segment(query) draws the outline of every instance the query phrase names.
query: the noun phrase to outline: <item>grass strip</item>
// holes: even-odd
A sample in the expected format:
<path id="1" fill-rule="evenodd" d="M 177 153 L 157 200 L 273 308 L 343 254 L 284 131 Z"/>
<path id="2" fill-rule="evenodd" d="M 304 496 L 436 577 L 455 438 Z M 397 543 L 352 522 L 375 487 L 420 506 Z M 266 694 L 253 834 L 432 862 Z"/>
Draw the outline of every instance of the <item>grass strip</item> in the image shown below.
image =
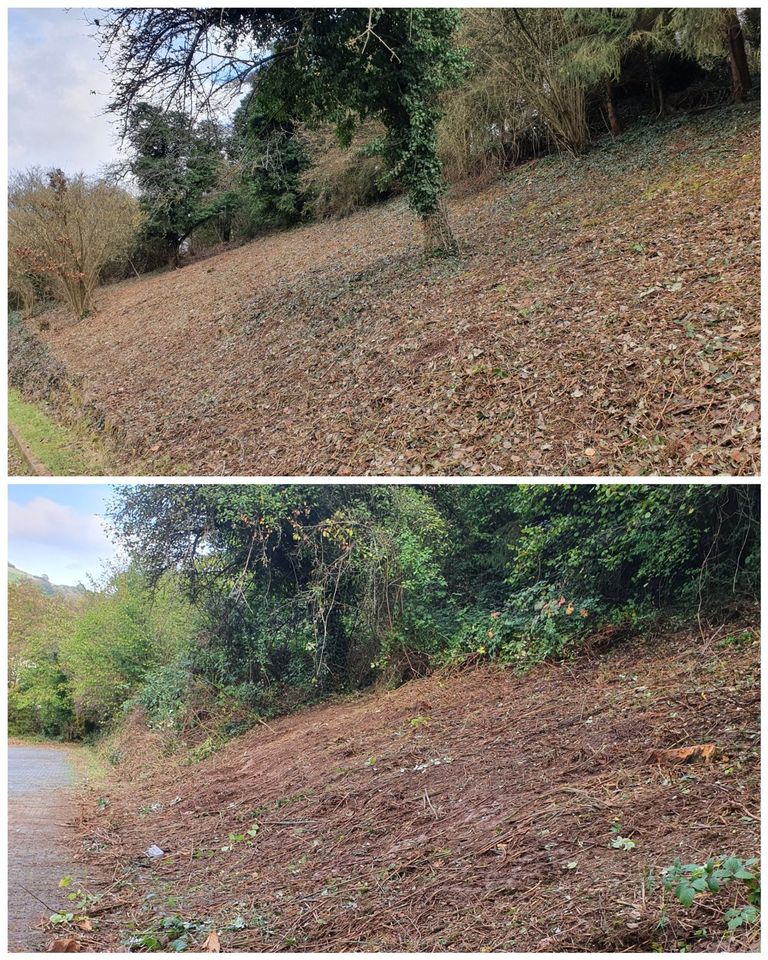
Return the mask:
<path id="1" fill-rule="evenodd" d="M 10 389 L 8 403 L 9 427 L 18 442 L 9 448 L 9 469 L 26 459 L 30 469 L 27 475 L 36 473 L 53 476 L 78 476 L 101 475 L 108 473 L 104 455 L 97 441 L 57 422 L 39 405 L 23 400 L 17 390 Z"/>

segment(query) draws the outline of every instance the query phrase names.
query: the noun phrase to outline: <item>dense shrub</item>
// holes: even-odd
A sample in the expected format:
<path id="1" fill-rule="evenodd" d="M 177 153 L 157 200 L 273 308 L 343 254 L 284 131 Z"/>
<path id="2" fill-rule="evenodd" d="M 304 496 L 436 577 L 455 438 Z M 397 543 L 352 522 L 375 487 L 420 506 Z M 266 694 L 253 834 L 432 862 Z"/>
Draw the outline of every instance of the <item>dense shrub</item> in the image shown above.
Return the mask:
<path id="1" fill-rule="evenodd" d="M 47 597 L 35 586 L 14 587 L 9 594 L 9 630 L 12 653 L 9 676 L 9 720 L 12 732 L 71 737 L 103 729 L 139 692 L 141 702 L 153 716 L 166 720 L 185 704 L 186 663 L 198 623 L 193 608 L 179 595 L 171 577 L 164 578 L 152 592 L 135 569 L 111 574 L 100 590 Z"/>
<path id="2" fill-rule="evenodd" d="M 92 308 L 94 291 L 103 273 L 111 263 L 125 256 L 140 222 L 138 203 L 126 190 L 102 180 L 89 180 L 82 174 L 69 178 L 60 170 L 53 170 L 45 174 L 36 168 L 13 177 L 9 189 L 9 245 L 11 268 L 12 293 L 21 304 L 29 308 L 38 288 L 44 282 L 46 292 L 67 305 L 78 319 Z"/>
<path id="3" fill-rule="evenodd" d="M 244 682 L 264 686 L 285 682 L 297 688 L 326 690 L 364 684 L 379 675 L 401 678 L 423 671 L 443 656 L 467 648 L 529 662 L 578 650 L 579 639 L 605 623 L 633 622 L 645 612 L 688 614 L 731 594 L 757 590 L 757 497 L 753 488 L 717 486 L 617 486 L 382 488 L 255 487 L 139 488 L 124 497 L 114 516 L 133 555 L 152 579 L 173 565 L 206 618 L 206 642 L 195 655 L 199 668 L 217 682 Z M 207 530 L 205 541 L 196 539 L 198 530 Z"/>
<path id="4" fill-rule="evenodd" d="M 701 618 L 759 592 L 759 487 L 738 485 L 619 485 L 440 486 L 152 485 L 120 489 L 111 518 L 133 565 L 84 598 L 76 612 L 30 615 L 21 595 L 11 594 L 13 668 L 11 676 L 12 717 L 16 730 L 100 729 L 128 703 L 142 706 L 152 726 L 179 734 L 199 727 L 214 745 L 258 716 L 268 716 L 378 681 L 399 683 L 445 662 L 486 656 L 525 668 L 546 659 L 563 659 L 629 635 L 644 624 L 666 618 Z"/>
<path id="5" fill-rule="evenodd" d="M 137 706 L 142 707 L 150 727 L 172 729 L 176 727 L 187 699 L 190 677 L 187 669 L 182 665 L 171 663 L 151 667 L 144 675 L 142 685 L 134 697 L 125 701 L 122 706 L 124 711 L 129 712 Z"/>
<path id="6" fill-rule="evenodd" d="M 59 656 L 61 638 L 74 628 L 81 600 L 76 593 L 66 596 L 56 593 L 46 593 L 36 584 L 22 581 L 10 583 L 8 589 L 8 711 L 9 729 L 13 734 L 71 738 L 77 734 L 71 695 Z"/>

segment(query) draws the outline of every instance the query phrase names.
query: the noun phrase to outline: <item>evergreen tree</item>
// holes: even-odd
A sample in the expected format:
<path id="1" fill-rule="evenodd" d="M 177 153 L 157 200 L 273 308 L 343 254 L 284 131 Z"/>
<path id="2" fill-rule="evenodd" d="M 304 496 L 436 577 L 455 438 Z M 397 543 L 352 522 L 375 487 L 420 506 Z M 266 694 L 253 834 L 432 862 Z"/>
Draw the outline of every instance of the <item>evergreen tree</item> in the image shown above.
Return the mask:
<path id="1" fill-rule="evenodd" d="M 219 131 L 214 124 L 195 125 L 187 115 L 179 111 L 167 112 L 142 101 L 131 108 L 126 137 L 134 153 L 129 168 L 139 187 L 141 208 L 144 214 L 143 234 L 148 241 L 161 243 L 170 266 L 177 267 L 179 252 L 184 242 L 196 228 L 218 216 L 231 200 L 229 194 L 217 190 L 219 170 L 223 161 Z"/>
<path id="2" fill-rule="evenodd" d="M 283 115 L 262 110 L 252 90 L 245 98 L 235 113 L 229 153 L 241 171 L 239 198 L 247 218 L 257 228 L 286 226 L 296 221 L 301 215 L 303 203 L 300 175 L 309 165 L 309 159 L 298 136 L 295 123 Z"/>

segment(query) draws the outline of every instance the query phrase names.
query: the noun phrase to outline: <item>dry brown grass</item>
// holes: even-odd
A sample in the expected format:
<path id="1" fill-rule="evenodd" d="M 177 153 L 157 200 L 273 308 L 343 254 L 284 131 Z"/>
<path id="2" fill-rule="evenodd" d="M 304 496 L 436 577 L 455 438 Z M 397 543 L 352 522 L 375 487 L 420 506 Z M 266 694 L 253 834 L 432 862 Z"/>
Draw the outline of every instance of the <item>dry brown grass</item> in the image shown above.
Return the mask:
<path id="1" fill-rule="evenodd" d="M 382 158 L 365 155 L 365 148 L 384 134 L 383 125 L 370 121 L 359 127 L 348 147 L 341 147 L 333 127 L 314 129 L 302 128 L 300 135 L 312 165 L 302 173 L 300 180 L 302 188 L 308 192 L 307 211 L 312 218 L 343 217 L 384 197 L 390 191 L 379 183 L 386 169 Z"/>

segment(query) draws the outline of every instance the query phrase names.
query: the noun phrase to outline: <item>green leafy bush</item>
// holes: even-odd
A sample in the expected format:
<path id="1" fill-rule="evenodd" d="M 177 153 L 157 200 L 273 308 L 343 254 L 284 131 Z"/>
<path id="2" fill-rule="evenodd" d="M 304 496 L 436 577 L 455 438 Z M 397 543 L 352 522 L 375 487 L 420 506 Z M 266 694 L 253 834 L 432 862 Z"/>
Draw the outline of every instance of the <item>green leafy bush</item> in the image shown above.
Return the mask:
<path id="1" fill-rule="evenodd" d="M 579 640 L 592 632 L 596 621 L 600 622 L 601 604 L 593 597 L 567 597 L 547 583 L 537 583 L 510 596 L 498 611 L 463 611 L 457 631 L 451 639 L 448 656 L 455 659 L 470 654 L 484 655 L 505 662 L 528 666 L 548 658 L 565 656 L 577 649 Z"/>
<path id="2" fill-rule="evenodd" d="M 725 885 L 742 884 L 746 893 L 749 905 L 754 911 L 753 919 L 757 918 L 757 909 L 760 904 L 760 885 L 759 876 L 755 868 L 757 862 L 756 858 L 743 859 L 733 856 L 722 858 L 710 858 L 702 865 L 692 863 L 684 864 L 678 857 L 673 864 L 662 871 L 662 887 L 674 894 L 675 898 L 685 907 L 691 907 L 698 896 L 708 893 L 718 893 Z M 730 929 L 734 929 L 741 924 L 737 923 Z M 752 917 L 752 910 L 747 914 Z"/>
<path id="3" fill-rule="evenodd" d="M 122 708 L 127 712 L 137 705 L 144 709 L 149 726 L 153 728 L 175 728 L 179 716 L 185 708 L 189 678 L 188 671 L 182 666 L 171 664 L 163 664 L 151 668 L 144 676 L 140 689 L 133 699 L 126 701 Z"/>

